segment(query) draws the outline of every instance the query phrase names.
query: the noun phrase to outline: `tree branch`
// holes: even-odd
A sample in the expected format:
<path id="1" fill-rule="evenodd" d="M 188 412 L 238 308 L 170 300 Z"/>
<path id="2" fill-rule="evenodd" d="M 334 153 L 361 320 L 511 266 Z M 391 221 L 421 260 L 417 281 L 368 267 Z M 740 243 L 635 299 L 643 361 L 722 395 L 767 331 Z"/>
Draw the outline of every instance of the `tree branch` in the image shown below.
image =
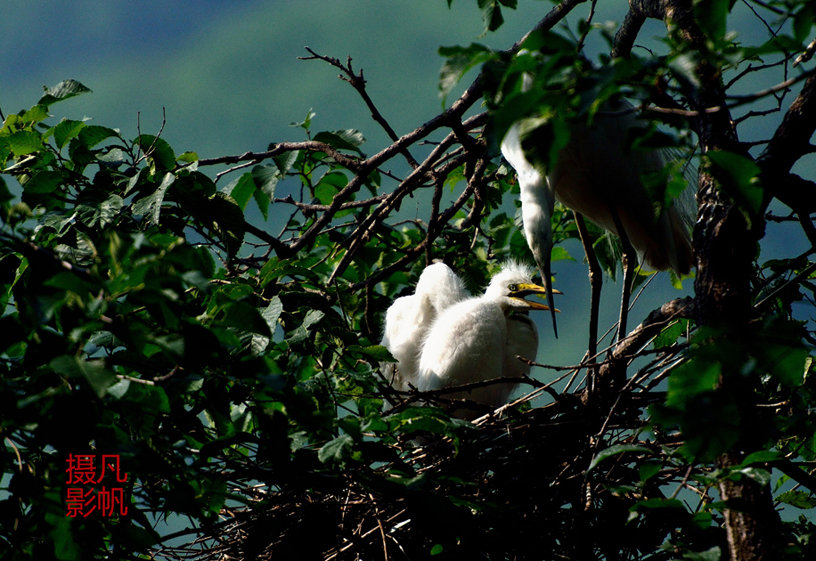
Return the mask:
<path id="1" fill-rule="evenodd" d="M 780 125 L 757 161 L 763 171 L 763 175 L 773 178 L 786 175 L 795 163 L 810 150 L 810 139 L 816 131 L 816 74 L 811 73 L 807 79 L 801 91 L 786 113 Z M 776 183 L 772 180 L 765 184 L 771 187 Z"/>
<path id="2" fill-rule="evenodd" d="M 607 381 L 624 379 L 620 371 L 625 372 L 626 367 L 637 357 L 640 350 L 669 324 L 677 319 L 695 317 L 695 306 L 694 299 L 690 297 L 684 297 L 667 302 L 657 309 L 652 311 L 644 320 L 621 341 L 617 344 L 607 360 L 602 364 L 598 372 L 599 382 L 597 386 L 598 391 L 608 393 L 620 388 L 610 388 Z"/>
<path id="3" fill-rule="evenodd" d="M 311 60 L 316 59 L 324 61 L 341 70 L 340 78 L 350 84 L 358 93 L 361 97 L 371 113 L 372 119 L 380 125 L 392 141 L 396 142 L 399 137 L 387 121 L 383 116 L 370 97 L 366 89 L 366 81 L 363 75 L 362 68 L 357 75 L 353 70 L 351 57 L 348 57 L 346 65 L 343 65 L 337 58 L 324 56 L 317 53 L 308 46 L 304 48 L 310 53 L 311 57 L 300 57 L 301 60 Z M 409 165 L 413 168 L 418 167 L 418 163 L 405 146 L 401 151 Z"/>
<path id="4" fill-rule="evenodd" d="M 336 267 L 331 276 L 329 282 L 333 280 L 344 271 L 358 251 L 368 239 L 378 224 L 396 208 L 402 199 L 415 189 L 421 180 L 431 174 L 440 173 L 433 170 L 433 166 L 456 140 L 456 134 L 452 132 L 441 142 L 436 146 L 425 160 L 406 177 L 394 192 L 387 196 L 385 200 L 365 219 L 349 237 L 350 242 L 345 254 Z M 467 120 L 463 125 L 466 129 L 470 129 L 481 124 L 486 118 L 486 114 L 479 114 Z M 453 169 L 473 156 L 466 153 L 454 160 L 455 164 L 446 163 L 449 169 Z"/>
<path id="5" fill-rule="evenodd" d="M 324 152 L 341 165 L 355 171 L 362 169 L 363 161 L 356 157 L 349 156 L 340 152 L 330 145 L 323 142 L 313 141 L 302 141 L 298 142 L 284 142 L 272 144 L 266 152 L 246 152 L 240 155 L 226 156 L 198 160 L 198 166 L 207 166 L 225 164 L 231 164 L 243 162 L 260 162 L 286 152 L 302 150 L 317 152 Z"/>

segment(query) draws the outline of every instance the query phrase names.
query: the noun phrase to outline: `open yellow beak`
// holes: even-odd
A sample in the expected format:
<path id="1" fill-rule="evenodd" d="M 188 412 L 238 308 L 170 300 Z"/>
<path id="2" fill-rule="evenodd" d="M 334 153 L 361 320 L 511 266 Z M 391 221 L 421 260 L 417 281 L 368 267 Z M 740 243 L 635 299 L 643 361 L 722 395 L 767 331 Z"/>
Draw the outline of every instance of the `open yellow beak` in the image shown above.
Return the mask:
<path id="1" fill-rule="evenodd" d="M 532 283 L 522 283 L 516 285 L 516 289 L 509 295 L 513 298 L 516 298 L 524 301 L 527 306 L 532 309 L 543 310 L 548 310 L 552 309 L 548 305 L 533 301 L 529 301 L 525 299 L 526 296 L 535 295 L 541 296 L 543 298 L 547 298 L 547 290 L 545 287 Z M 562 292 L 556 289 L 552 289 L 553 294 L 562 294 Z M 555 312 L 561 312 L 556 307 Z"/>

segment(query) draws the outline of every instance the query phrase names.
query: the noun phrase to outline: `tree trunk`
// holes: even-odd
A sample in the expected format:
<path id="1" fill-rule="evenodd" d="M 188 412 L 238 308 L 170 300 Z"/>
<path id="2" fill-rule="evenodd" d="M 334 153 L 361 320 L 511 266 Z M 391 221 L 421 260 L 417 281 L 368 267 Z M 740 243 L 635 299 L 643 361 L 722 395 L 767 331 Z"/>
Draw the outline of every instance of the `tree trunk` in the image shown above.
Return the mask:
<path id="1" fill-rule="evenodd" d="M 694 247 L 697 259 L 697 273 L 695 281 L 695 311 L 698 325 L 722 328 L 728 336 L 739 337 L 746 332 L 751 316 L 751 280 L 760 238 L 764 229 L 763 216 L 757 216 L 749 223 L 744 212 L 726 194 L 704 164 L 700 173 L 698 189 L 698 217 L 694 233 Z M 691 43 L 701 55 L 696 70 L 699 85 L 689 88 L 687 97 L 697 115 L 693 120 L 704 154 L 716 150 L 724 150 L 749 156 L 740 145 L 727 105 L 719 66 L 706 58 L 706 39 L 694 16 L 691 0 L 669 0 L 665 3 L 667 24 L 670 30 L 675 29 L 683 39 Z M 779 518 L 773 507 L 769 488 L 747 477 L 736 480 L 725 480 L 719 485 L 722 498 L 726 503 L 725 520 L 730 560 L 735 561 L 757 561 L 771 559 L 779 551 L 777 547 Z M 719 392 L 735 392 L 741 410 L 750 415 L 753 397 L 750 388 L 746 388 L 735 372 L 730 378 L 725 371 Z M 720 467 L 727 468 L 739 464 L 742 456 L 738 450 L 730 450 L 719 458 Z M 752 451 L 753 434 L 743 434 L 738 447 Z"/>
<path id="2" fill-rule="evenodd" d="M 778 540 L 780 520 L 774 508 L 770 491 L 767 485 L 762 485 L 744 476 L 740 481 L 723 480 L 718 487 L 722 499 L 728 506 L 724 513 L 726 531 L 731 561 L 745 561 L 750 560 L 765 561 L 777 558 L 782 545 Z M 721 456 L 718 463 L 724 468 L 738 464 L 743 460 L 738 454 L 728 453 Z"/>

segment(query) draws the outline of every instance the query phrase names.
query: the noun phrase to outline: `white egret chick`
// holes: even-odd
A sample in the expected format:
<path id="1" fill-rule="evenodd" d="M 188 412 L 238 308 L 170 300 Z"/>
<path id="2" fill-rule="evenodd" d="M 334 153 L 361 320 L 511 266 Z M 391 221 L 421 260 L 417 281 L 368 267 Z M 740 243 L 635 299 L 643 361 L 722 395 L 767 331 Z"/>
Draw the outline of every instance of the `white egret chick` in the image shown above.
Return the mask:
<path id="1" fill-rule="evenodd" d="M 525 296 L 537 294 L 546 295 L 546 288 L 532 283 L 533 268 L 509 262 L 495 275 L 483 295 L 466 299 L 444 310 L 432 325 L 425 338 L 419 363 L 419 389 L 424 391 L 458 386 L 505 377 L 518 377 L 528 374 L 530 367 L 515 356 L 519 355 L 530 360 L 535 360 L 538 347 L 538 335 L 535 325 L 526 313 L 530 310 L 548 310 L 548 306 L 541 303 L 524 300 Z M 453 394 L 448 397 L 466 399 L 495 408 L 504 404 L 517 383 L 508 382 L 492 384 Z M 465 411 L 462 416 L 471 416 L 472 411 Z"/>
<path id="2" fill-rule="evenodd" d="M 417 373 L 420 351 L 424 336 L 437 316 L 445 309 L 470 296 L 462 281 L 451 268 L 442 262 L 432 264 L 425 268 L 418 279 L 414 294 L 397 298 L 387 310 L 383 337 L 381 345 L 385 346 L 398 363 L 383 363 L 381 370 L 393 387 L 400 391 L 407 391 L 412 387 L 417 387 Z"/>
<path id="3" fill-rule="evenodd" d="M 559 153 L 552 169 L 546 169 L 549 146 L 536 145 L 530 130 L 541 124 L 540 120 L 523 120 L 511 125 L 501 144 L 502 154 L 518 174 L 524 234 L 547 288 L 551 287 L 551 252 L 553 244 L 551 221 L 555 199 L 606 230 L 619 235 L 623 234 L 650 267 L 660 270 L 672 269 L 681 274 L 689 273 L 693 259 L 690 232 L 691 218 L 681 203 L 666 205 L 649 192 L 643 181 L 644 175 L 662 170 L 666 163 L 661 150 L 636 149 L 632 147 L 633 135 L 646 125 L 634 115 L 634 108 L 626 102 L 608 102 L 596 116 L 592 127 L 580 124 L 572 126 L 568 143 Z M 548 292 L 548 301 L 552 309 L 552 298 Z"/>

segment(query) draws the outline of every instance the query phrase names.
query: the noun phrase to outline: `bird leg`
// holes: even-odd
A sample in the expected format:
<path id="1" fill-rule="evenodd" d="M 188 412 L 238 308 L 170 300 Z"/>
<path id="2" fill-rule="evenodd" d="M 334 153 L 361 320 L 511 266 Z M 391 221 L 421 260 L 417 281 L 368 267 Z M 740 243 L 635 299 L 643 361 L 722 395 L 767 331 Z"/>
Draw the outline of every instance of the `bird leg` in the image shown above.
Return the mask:
<path id="1" fill-rule="evenodd" d="M 584 249 L 589 269 L 588 273 L 591 291 L 589 331 L 589 340 L 587 349 L 587 362 L 594 365 L 596 361 L 600 299 L 603 282 L 602 274 L 584 218 L 579 212 L 573 211 L 580 239 Z M 587 389 L 590 395 L 595 393 L 595 368 L 591 367 L 588 371 Z"/>
<path id="2" fill-rule="evenodd" d="M 622 260 L 623 274 L 624 272 L 620 314 L 619 317 L 617 341 L 621 343 L 626 336 L 626 329 L 632 286 L 633 286 L 634 276 L 637 266 L 637 254 L 628 237 L 623 226 L 616 208 L 610 207 L 611 213 L 614 220 L 618 235 L 621 241 L 623 253 Z"/>

